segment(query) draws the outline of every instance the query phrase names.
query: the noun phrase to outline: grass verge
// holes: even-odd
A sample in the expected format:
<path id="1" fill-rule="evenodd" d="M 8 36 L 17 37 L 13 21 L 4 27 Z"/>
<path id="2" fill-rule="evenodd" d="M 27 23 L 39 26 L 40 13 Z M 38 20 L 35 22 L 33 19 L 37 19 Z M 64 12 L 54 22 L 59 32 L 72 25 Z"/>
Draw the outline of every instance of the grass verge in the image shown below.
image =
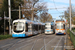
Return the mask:
<path id="1" fill-rule="evenodd" d="M 75 49 L 75 35 L 69 30 L 67 30 L 68 33 L 72 42 L 74 46 Z"/>
<path id="2" fill-rule="evenodd" d="M 7 39 L 8 38 L 12 38 L 12 36 L 10 35 L 0 35 L 0 40 Z"/>

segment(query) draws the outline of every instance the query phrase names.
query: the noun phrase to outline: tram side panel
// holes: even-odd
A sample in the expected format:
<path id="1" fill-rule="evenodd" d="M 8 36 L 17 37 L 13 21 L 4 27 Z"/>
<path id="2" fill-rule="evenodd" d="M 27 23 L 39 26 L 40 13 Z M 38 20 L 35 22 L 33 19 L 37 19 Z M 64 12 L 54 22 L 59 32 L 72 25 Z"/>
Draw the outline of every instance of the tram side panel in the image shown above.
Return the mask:
<path id="1" fill-rule="evenodd" d="M 44 26 L 45 25 L 39 24 L 36 22 L 35 23 L 31 21 L 19 19 L 20 20 L 14 20 L 13 23 L 12 36 L 13 37 L 25 37 L 34 35 L 40 33 L 44 32 Z M 42 27 L 43 25 L 43 28 L 40 27 Z"/>

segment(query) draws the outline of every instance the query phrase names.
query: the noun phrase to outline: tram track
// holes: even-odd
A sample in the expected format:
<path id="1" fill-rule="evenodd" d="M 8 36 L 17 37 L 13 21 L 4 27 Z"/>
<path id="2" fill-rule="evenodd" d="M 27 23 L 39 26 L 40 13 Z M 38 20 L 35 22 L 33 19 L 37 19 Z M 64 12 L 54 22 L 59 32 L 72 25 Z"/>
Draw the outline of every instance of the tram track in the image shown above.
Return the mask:
<path id="1" fill-rule="evenodd" d="M 6 50 L 10 49 L 11 47 L 15 46 L 16 44 L 18 44 L 22 42 L 23 43 L 23 42 L 25 43 L 25 42 L 31 41 L 32 39 L 34 40 L 35 38 L 41 38 L 40 36 L 42 35 L 43 36 L 41 33 L 40 35 L 37 35 L 33 37 L 27 37 L 27 38 L 22 40 L 22 39 L 17 40 L 16 43 L 14 42 L 14 43 L 9 43 L 9 44 L 0 47 L 0 48 L 3 48 L 9 46 Z M 24 41 L 26 41 L 24 42 Z"/>
<path id="2" fill-rule="evenodd" d="M 56 47 L 56 48 L 54 46 L 63 46 L 64 47 L 64 45 L 61 45 L 65 43 L 65 40 L 63 39 L 65 37 L 59 36 L 60 35 L 56 36 L 56 35 L 45 35 L 45 34 L 40 34 L 35 36 L 27 37 L 27 38 L 23 38 L 23 39 L 21 39 L 19 38 L 19 39 L 17 39 L 14 43 L 12 43 L 2 46 L 2 48 L 0 47 L 1 49 L 3 48 L 3 50 L 49 50 L 51 48 L 51 49 L 53 48 L 54 49 L 56 50 L 59 49 L 59 48 Z M 63 50 L 63 48 L 60 48 L 61 50 Z M 56 43 L 54 44 L 54 43 Z M 49 47 L 51 47 L 49 48 Z M 57 41 L 56 40 L 57 40 Z M 56 41 L 56 42 L 55 41 Z M 60 41 L 61 41 L 61 42 Z M 60 45 L 59 45 L 60 44 Z M 29 49 L 28 48 L 29 48 Z"/>
<path id="3" fill-rule="evenodd" d="M 44 46 L 42 46 L 42 48 L 39 49 L 42 50 L 45 47 L 45 50 L 46 50 L 46 47 L 49 43 L 52 42 L 56 37 L 55 37 L 49 40 L 49 42 L 46 45 L 45 42 L 44 42 Z M 45 41 L 45 40 L 44 41 Z"/>
<path id="4" fill-rule="evenodd" d="M 42 35 L 41 37 L 39 36 L 38 38 L 34 39 L 34 42 L 29 43 L 26 45 L 19 47 L 21 48 L 16 49 L 16 50 L 20 50 L 19 49 L 29 45 L 33 43 L 31 50 L 33 50 L 35 43 L 40 40 L 44 37 L 46 36 Z"/>
<path id="5" fill-rule="evenodd" d="M 46 37 L 45 35 L 40 37 L 39 37 L 35 39 L 35 41 L 22 46 L 19 48 L 15 50 L 18 50 L 31 44 L 32 44 L 32 46 L 30 50 L 33 50 L 35 45 L 36 42 L 37 44 L 37 41 L 44 39 L 44 38 L 50 38 L 48 36 Z"/>
<path id="6" fill-rule="evenodd" d="M 61 36 L 60 40 L 59 40 L 54 49 L 55 50 L 56 50 L 59 44 L 62 39 L 63 36 Z"/>
<path id="7" fill-rule="evenodd" d="M 34 49 L 34 46 L 37 41 L 39 41 L 39 39 L 37 39 L 34 43 L 31 49 L 32 50 Z M 40 40 L 45 38 L 49 38 L 45 36 L 40 39 Z"/>

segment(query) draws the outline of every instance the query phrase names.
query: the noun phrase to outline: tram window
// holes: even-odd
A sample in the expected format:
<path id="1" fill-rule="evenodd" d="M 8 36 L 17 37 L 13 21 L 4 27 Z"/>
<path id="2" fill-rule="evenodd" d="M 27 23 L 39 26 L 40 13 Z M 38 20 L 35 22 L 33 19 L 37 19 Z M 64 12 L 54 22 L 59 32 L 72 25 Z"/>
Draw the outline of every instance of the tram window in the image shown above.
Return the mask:
<path id="1" fill-rule="evenodd" d="M 35 25 L 33 23 L 33 30 L 35 30 Z"/>
<path id="2" fill-rule="evenodd" d="M 36 32 L 37 30 L 37 24 L 36 26 Z"/>
<path id="3" fill-rule="evenodd" d="M 51 29 L 51 27 L 45 27 L 45 29 Z"/>
<path id="4" fill-rule="evenodd" d="M 35 26 L 35 31 L 36 29 L 36 24 Z"/>
<path id="5" fill-rule="evenodd" d="M 39 26 L 39 31 L 40 29 L 40 24 Z"/>
<path id="6" fill-rule="evenodd" d="M 44 27 L 43 25 L 43 29 L 44 31 Z"/>
<path id="7" fill-rule="evenodd" d="M 34 24 L 32 24 L 32 31 L 34 28 Z"/>
<path id="8" fill-rule="evenodd" d="M 30 26 L 30 24 L 27 25 Z"/>
<path id="9" fill-rule="evenodd" d="M 43 28 L 44 30 L 44 25 Z"/>
<path id="10" fill-rule="evenodd" d="M 32 29 L 32 24 L 28 24 L 28 29 Z"/>
<path id="11" fill-rule="evenodd" d="M 46 23 L 45 25 L 47 25 Z"/>
<path id="12" fill-rule="evenodd" d="M 36 29 L 36 24 L 35 26 L 35 31 Z"/>
<path id="13" fill-rule="evenodd" d="M 44 28 L 47 29 L 47 27 Z"/>
<path id="14" fill-rule="evenodd" d="M 25 31 L 28 32 L 28 23 L 26 23 Z"/>
<path id="15" fill-rule="evenodd" d="M 40 24 L 39 26 L 39 31 L 40 29 Z"/>
<path id="16" fill-rule="evenodd" d="M 39 26 L 39 31 L 40 29 L 40 24 Z"/>
<path id="17" fill-rule="evenodd" d="M 43 30 L 43 24 L 41 29 Z"/>
<path id="18" fill-rule="evenodd" d="M 64 25 L 64 30 L 65 28 L 65 23 Z"/>
<path id="19" fill-rule="evenodd" d="M 38 32 L 38 24 L 36 28 L 37 30 Z"/>
<path id="20" fill-rule="evenodd" d="M 35 30 L 35 25 L 33 23 L 33 30 Z"/>
<path id="21" fill-rule="evenodd" d="M 44 26 L 43 25 L 42 30 L 44 30 Z"/>
<path id="22" fill-rule="evenodd" d="M 41 29 L 41 24 L 40 26 L 40 31 Z"/>
<path id="23" fill-rule="evenodd" d="M 51 29 L 53 29 L 53 26 L 51 24 Z"/>

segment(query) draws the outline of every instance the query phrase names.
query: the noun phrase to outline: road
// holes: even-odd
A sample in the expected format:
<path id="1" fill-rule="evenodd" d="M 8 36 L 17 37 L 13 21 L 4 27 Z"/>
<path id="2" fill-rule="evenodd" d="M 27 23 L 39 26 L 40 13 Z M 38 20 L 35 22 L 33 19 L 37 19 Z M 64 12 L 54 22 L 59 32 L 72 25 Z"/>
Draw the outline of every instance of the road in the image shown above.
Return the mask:
<path id="1" fill-rule="evenodd" d="M 64 50 L 65 48 L 64 47 L 66 43 L 66 35 L 60 35 L 50 34 L 52 35 L 39 34 L 40 35 L 30 36 L 32 37 L 20 38 L 8 39 L 0 41 L 0 50 Z"/>

